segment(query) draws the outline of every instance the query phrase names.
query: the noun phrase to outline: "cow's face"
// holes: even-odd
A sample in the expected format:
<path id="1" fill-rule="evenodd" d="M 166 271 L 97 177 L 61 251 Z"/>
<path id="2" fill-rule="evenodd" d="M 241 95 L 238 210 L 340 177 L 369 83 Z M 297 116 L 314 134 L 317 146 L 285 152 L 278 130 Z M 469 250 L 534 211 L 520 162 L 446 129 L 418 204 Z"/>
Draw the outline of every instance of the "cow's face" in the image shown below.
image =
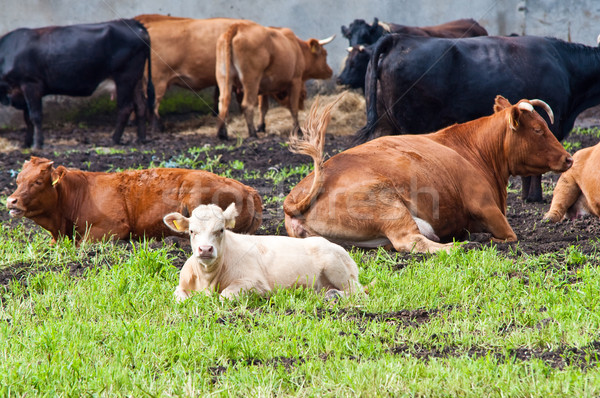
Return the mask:
<path id="1" fill-rule="evenodd" d="M 7 200 L 7 206 L 10 212 L 10 216 L 15 218 L 22 217 L 32 218 L 56 209 L 58 199 L 58 195 L 53 184 L 53 177 L 58 180 L 58 175 L 56 171 L 53 167 L 53 162 L 44 158 L 32 157 L 31 160 L 25 162 L 22 170 L 17 177 L 17 189 Z"/>
<path id="2" fill-rule="evenodd" d="M 187 232 L 190 236 L 190 241 L 193 253 L 199 264 L 203 266 L 205 270 L 210 271 L 213 269 L 213 265 L 217 265 L 225 250 L 224 243 L 225 229 L 235 227 L 235 219 L 238 214 L 234 202 L 227 209 L 223 211 L 220 207 L 212 204 L 208 205 L 201 205 L 193 210 L 191 217 L 187 218 L 179 213 L 173 213 L 167 214 L 164 218 L 164 222 L 168 227 L 177 232 Z"/>
<path id="3" fill-rule="evenodd" d="M 325 40 L 309 39 L 307 43 L 309 48 L 309 55 L 305 59 L 305 70 L 303 74 L 303 80 L 314 79 L 327 79 L 331 77 L 333 73 L 331 68 L 327 65 L 327 52 L 324 47 L 324 45 L 330 42 L 334 36 Z"/>
<path id="4" fill-rule="evenodd" d="M 375 18 L 373 24 L 370 25 L 362 19 L 356 19 L 347 27 L 342 25 L 341 29 L 343 36 L 349 40 L 349 45 L 352 46 L 362 44 L 366 44 L 366 45 L 374 43 L 383 35 L 383 28 L 381 27 L 377 18 Z"/>
<path id="5" fill-rule="evenodd" d="M 370 57 L 371 49 L 359 44 L 358 46 L 348 47 L 348 53 L 342 73 L 339 76 L 336 83 L 342 85 L 347 85 L 352 88 L 364 88 L 365 80 L 365 76 Z"/>
<path id="6" fill-rule="evenodd" d="M 496 100 L 495 111 L 506 110 L 507 133 L 505 140 L 505 151 L 508 157 L 511 175 L 519 175 L 524 176 L 541 174 L 550 170 L 556 172 L 563 172 L 569 169 L 573 163 L 573 159 L 552 133 L 544 119 L 535 111 L 533 106 L 538 105 L 547 110 L 551 120 L 553 120 L 552 112 L 549 106 L 540 100 L 522 100 L 517 104 L 511 107 L 506 99 L 501 97 Z"/>

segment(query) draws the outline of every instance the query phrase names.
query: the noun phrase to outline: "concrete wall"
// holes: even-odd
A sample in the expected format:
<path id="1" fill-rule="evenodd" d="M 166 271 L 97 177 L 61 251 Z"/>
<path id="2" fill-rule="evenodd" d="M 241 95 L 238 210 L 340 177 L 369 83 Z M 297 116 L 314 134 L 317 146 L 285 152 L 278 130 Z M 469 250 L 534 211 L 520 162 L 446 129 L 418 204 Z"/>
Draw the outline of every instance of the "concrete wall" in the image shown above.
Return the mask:
<path id="1" fill-rule="evenodd" d="M 151 0 L 138 1 L 122 0 L 22 0 L 6 2 L 0 16 L 0 35 L 19 27 L 34 27 L 96 22 L 120 18 L 129 18 L 142 13 L 157 13 L 196 18 L 205 18 L 222 16 L 249 19 L 265 25 L 290 27 L 302 39 L 327 37 L 335 33 L 338 38 L 328 45 L 329 63 L 336 74 L 340 71 L 348 42 L 341 36 L 340 27 L 359 17 L 371 23 L 375 16 L 384 21 L 408 25 L 434 25 L 455 19 L 469 17 L 475 19 L 493 35 L 521 34 L 549 36 L 596 46 L 596 38 L 600 32 L 600 0 L 458 0 L 452 1 L 430 0 L 343 0 L 326 1 L 320 0 L 279 0 L 244 1 L 238 0 L 216 1 L 186 0 L 177 1 Z M 20 123 L 20 115 L 16 119 L 13 112 L 0 107 L 0 124 Z"/>

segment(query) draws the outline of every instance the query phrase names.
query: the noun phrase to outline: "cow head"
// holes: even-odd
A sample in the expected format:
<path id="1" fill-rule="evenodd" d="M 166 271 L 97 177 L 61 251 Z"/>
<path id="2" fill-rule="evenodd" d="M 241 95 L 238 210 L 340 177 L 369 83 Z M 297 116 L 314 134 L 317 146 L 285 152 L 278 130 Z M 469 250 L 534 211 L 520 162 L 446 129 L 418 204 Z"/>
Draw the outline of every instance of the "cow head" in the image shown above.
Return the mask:
<path id="1" fill-rule="evenodd" d="M 343 70 L 336 81 L 340 85 L 346 85 L 352 88 L 364 88 L 366 71 L 372 51 L 372 46 L 356 45 L 347 49 L 348 53 Z"/>
<path id="2" fill-rule="evenodd" d="M 53 161 L 43 158 L 32 156 L 30 160 L 25 162 L 22 170 L 17 177 L 17 188 L 15 192 L 7 198 L 7 206 L 10 212 L 10 216 L 15 218 L 22 217 L 32 218 L 56 210 L 58 199 L 58 195 L 56 186 L 66 169 L 62 166 L 57 169 L 53 168 Z"/>
<path id="3" fill-rule="evenodd" d="M 167 214 L 162 221 L 172 230 L 178 232 L 185 232 L 189 233 L 193 254 L 206 271 L 212 271 L 213 266 L 219 264 L 219 259 L 223 257 L 225 229 L 235 227 L 235 218 L 239 215 L 234 202 L 228 206 L 226 210 L 222 210 L 219 206 L 212 204 L 199 206 L 193 210 L 191 217 L 188 218 L 177 212 Z"/>
<path id="4" fill-rule="evenodd" d="M 548 114 L 553 123 L 553 114 L 551 108 L 544 102 L 540 100 L 520 100 L 516 105 L 512 105 L 503 96 L 497 96 L 494 107 L 495 113 L 505 112 L 507 131 L 505 138 L 505 153 L 507 154 L 510 174 L 524 176 L 541 174 L 549 170 L 556 172 L 563 172 L 569 169 L 573 163 L 573 159 L 556 138 L 549 129 L 545 121 L 534 109 L 534 105 L 542 107 Z"/>
<path id="5" fill-rule="evenodd" d="M 349 40 L 349 45 L 352 46 L 362 44 L 366 44 L 366 45 L 375 43 L 384 33 L 384 29 L 379 22 L 377 18 L 375 18 L 373 24 L 369 25 L 364 19 L 355 19 L 348 27 L 342 25 L 341 29 L 343 36 Z"/>
<path id="6" fill-rule="evenodd" d="M 305 69 L 303 75 L 303 80 L 314 79 L 327 79 L 331 77 L 333 73 L 331 68 L 327 65 L 327 52 L 324 47 L 324 46 L 332 41 L 335 37 L 333 34 L 330 38 L 319 40 L 310 38 L 306 43 L 309 49 L 308 54 L 305 54 Z"/>

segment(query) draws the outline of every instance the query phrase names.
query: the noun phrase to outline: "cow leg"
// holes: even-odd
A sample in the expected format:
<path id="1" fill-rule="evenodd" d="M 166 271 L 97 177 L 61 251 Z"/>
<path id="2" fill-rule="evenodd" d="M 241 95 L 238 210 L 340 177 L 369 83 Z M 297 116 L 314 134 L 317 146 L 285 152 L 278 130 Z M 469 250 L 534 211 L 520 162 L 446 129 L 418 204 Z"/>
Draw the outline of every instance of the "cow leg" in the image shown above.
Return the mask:
<path id="1" fill-rule="evenodd" d="M 24 120 L 26 124 L 26 131 L 24 143 L 24 148 L 28 148 L 32 146 L 33 142 L 34 130 L 34 126 L 29 115 L 29 112 L 26 106 L 24 110 L 23 109 L 23 114 Z"/>
<path id="2" fill-rule="evenodd" d="M 144 85 L 141 79 L 136 86 L 134 94 L 134 112 L 136 116 L 137 125 L 138 143 L 146 143 L 146 127 L 147 117 L 154 119 L 151 115 L 152 114 L 151 110 L 148 110 L 143 88 Z"/>
<path id="3" fill-rule="evenodd" d="M 529 202 L 543 202 L 542 188 L 541 183 L 541 175 L 522 177 L 522 200 Z"/>
<path id="4" fill-rule="evenodd" d="M 25 145 L 30 147 L 33 143 L 32 149 L 41 149 L 44 143 L 44 139 L 42 129 L 42 89 L 38 85 L 32 84 L 23 84 L 21 87 L 27 105 L 27 109 L 25 112 L 24 117 L 26 121 L 28 131 L 25 138 Z M 33 136 L 31 137 L 29 132 L 31 123 L 33 126 Z M 29 123 L 27 123 L 27 119 L 29 119 Z"/>
<path id="5" fill-rule="evenodd" d="M 266 132 L 266 128 L 265 119 L 269 106 L 269 99 L 267 95 L 260 95 L 258 99 L 258 102 L 260 110 L 260 120 L 259 124 L 257 128 L 257 132 Z"/>
<path id="6" fill-rule="evenodd" d="M 121 79 L 115 79 L 115 83 L 117 88 L 117 123 L 112 137 L 112 141 L 114 145 L 120 144 L 121 138 L 128 119 L 134 108 L 134 92 L 136 83 L 132 85 L 131 81 L 125 81 Z"/>
<path id="7" fill-rule="evenodd" d="M 302 79 L 298 81 L 294 81 L 291 86 L 289 100 L 290 100 L 289 107 L 293 121 L 294 125 L 293 126 L 293 130 L 299 128 L 298 116 L 300 96 L 302 91 L 303 85 Z"/>
<path id="8" fill-rule="evenodd" d="M 249 137 L 257 137 L 256 130 L 254 124 L 254 109 L 256 106 L 258 101 L 259 83 L 259 79 L 257 78 L 250 81 L 248 85 L 244 87 L 244 94 L 241 106 L 242 106 L 242 110 L 246 120 L 248 131 Z"/>
<path id="9" fill-rule="evenodd" d="M 573 177 L 567 173 L 563 173 L 553 192 L 553 197 L 549 211 L 544 215 L 544 219 L 553 222 L 557 222 L 561 220 L 569 208 L 574 205 L 581 195 L 582 193 L 580 188 Z"/>
<path id="10" fill-rule="evenodd" d="M 517 240 L 516 235 L 509 224 L 506 217 L 496 205 L 482 206 L 480 204 L 485 202 L 480 202 L 479 206 L 475 205 L 471 209 L 473 217 L 480 220 L 485 230 L 490 232 L 492 235 L 492 240 L 496 242 L 513 242 Z"/>
<path id="11" fill-rule="evenodd" d="M 228 136 L 226 124 L 227 119 L 229 110 L 229 106 L 231 101 L 231 96 L 232 86 L 225 87 L 220 83 L 218 87 L 219 91 L 219 96 L 218 109 L 219 107 L 218 120 L 217 124 L 218 130 L 217 137 L 223 140 L 227 140 Z"/>
<path id="12" fill-rule="evenodd" d="M 153 76 L 153 81 L 155 92 L 155 103 L 153 113 L 153 117 L 151 127 L 151 133 L 160 132 L 164 131 L 164 126 L 160 117 L 159 112 L 160 103 L 166 92 L 168 88 L 167 77 L 157 77 Z"/>

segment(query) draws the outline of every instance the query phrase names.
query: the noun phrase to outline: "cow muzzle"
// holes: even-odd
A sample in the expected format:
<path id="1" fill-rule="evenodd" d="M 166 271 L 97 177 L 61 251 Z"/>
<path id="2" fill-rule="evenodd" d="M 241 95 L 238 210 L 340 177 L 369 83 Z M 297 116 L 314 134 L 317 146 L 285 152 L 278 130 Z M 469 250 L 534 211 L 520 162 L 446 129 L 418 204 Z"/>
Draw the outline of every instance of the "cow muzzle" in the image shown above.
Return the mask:
<path id="1" fill-rule="evenodd" d="M 206 246 L 198 246 L 197 253 L 197 257 L 201 259 L 205 259 L 207 260 L 212 259 L 215 257 L 215 253 L 214 246 L 208 245 L 204 245 Z"/>
<path id="2" fill-rule="evenodd" d="M 14 218 L 18 218 L 23 217 L 25 213 L 24 209 L 18 207 L 18 199 L 13 197 L 9 197 L 7 200 L 7 208 L 9 209 L 9 213 L 10 217 Z"/>

